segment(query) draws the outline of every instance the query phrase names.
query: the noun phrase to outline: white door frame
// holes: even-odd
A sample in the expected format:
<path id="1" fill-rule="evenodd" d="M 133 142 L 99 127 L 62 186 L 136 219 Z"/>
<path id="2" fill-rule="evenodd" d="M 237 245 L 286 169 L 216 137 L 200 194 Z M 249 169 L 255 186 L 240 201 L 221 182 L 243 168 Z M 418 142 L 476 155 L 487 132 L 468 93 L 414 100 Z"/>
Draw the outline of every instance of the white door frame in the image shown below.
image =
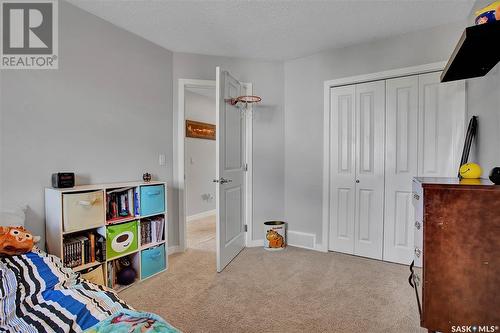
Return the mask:
<path id="1" fill-rule="evenodd" d="M 176 125 L 177 133 L 175 140 L 177 149 L 177 172 L 174 172 L 175 183 L 179 194 L 178 198 L 179 220 L 179 251 L 184 252 L 187 247 L 187 239 L 186 224 L 187 220 L 186 211 L 186 201 L 185 168 L 185 88 L 205 88 L 214 89 L 214 95 L 215 97 L 216 80 L 210 80 L 184 79 L 178 79 L 178 98 L 177 121 Z M 245 194 L 246 198 L 245 219 L 245 223 L 248 228 L 245 239 L 247 247 L 251 244 L 252 236 L 252 214 L 253 210 L 252 201 L 252 164 L 253 157 L 252 142 L 253 125 L 251 118 L 247 118 L 246 125 L 246 138 L 245 155 L 248 170 L 245 174 L 245 185 L 246 189 Z M 242 83 L 246 90 L 246 94 L 251 95 L 253 88 L 251 83 Z M 252 110 L 250 104 L 247 108 L 251 115 Z"/>
<path id="2" fill-rule="evenodd" d="M 367 74 L 348 77 L 325 81 L 324 84 L 324 115 L 323 158 L 323 200 L 322 207 L 323 211 L 322 228 L 322 245 L 317 249 L 323 252 L 328 252 L 329 246 L 330 197 L 330 144 L 330 89 L 334 87 L 388 79 L 413 75 L 423 74 L 433 72 L 441 71 L 445 68 L 446 62 L 437 62 L 428 64 L 397 69 Z"/>

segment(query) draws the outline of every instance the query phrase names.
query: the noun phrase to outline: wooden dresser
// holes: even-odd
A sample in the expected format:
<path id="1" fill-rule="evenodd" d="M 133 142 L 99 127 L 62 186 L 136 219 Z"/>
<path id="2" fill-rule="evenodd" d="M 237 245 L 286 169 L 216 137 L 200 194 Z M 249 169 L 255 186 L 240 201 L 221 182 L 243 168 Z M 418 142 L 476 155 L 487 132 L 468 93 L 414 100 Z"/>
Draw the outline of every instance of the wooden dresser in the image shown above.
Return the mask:
<path id="1" fill-rule="evenodd" d="M 414 287 L 420 313 L 421 326 L 432 332 L 462 332 L 470 326 L 471 332 L 500 332 L 500 186 L 495 186 L 487 180 L 467 180 L 463 181 L 453 178 L 416 178 L 413 182 L 413 202 L 415 206 L 415 259 L 410 267 L 411 273 L 409 279 L 410 285 Z"/>

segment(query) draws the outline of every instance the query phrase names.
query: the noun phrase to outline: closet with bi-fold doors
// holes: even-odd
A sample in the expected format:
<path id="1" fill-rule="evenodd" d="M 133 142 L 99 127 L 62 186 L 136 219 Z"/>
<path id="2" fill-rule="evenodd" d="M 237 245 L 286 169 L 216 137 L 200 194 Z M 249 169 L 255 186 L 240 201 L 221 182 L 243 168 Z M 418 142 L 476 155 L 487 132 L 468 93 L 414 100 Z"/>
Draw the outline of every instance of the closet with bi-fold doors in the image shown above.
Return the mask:
<path id="1" fill-rule="evenodd" d="M 412 177 L 453 177 L 457 175 L 463 142 L 466 116 L 465 82 L 459 81 L 440 84 L 440 72 L 435 72 L 330 88 L 329 129 L 329 205 L 328 209 L 329 235 L 329 250 L 409 265 L 413 256 L 414 209 L 412 205 Z"/>

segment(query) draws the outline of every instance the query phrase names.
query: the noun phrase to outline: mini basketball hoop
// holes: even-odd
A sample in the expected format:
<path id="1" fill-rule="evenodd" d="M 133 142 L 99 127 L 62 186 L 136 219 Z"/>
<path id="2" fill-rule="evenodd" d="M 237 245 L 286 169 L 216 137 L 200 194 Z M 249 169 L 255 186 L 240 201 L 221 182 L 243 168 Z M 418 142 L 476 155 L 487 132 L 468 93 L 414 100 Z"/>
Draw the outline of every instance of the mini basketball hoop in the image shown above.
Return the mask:
<path id="1" fill-rule="evenodd" d="M 239 103 L 244 103 L 246 107 L 249 104 L 257 103 L 261 101 L 262 100 L 261 97 L 252 95 L 243 95 L 245 96 L 240 96 L 236 98 L 231 99 L 230 101 L 231 105 L 236 105 Z"/>
<path id="2" fill-rule="evenodd" d="M 233 106 L 235 106 L 241 112 L 241 116 L 244 117 L 247 115 L 252 118 L 252 108 L 249 109 L 249 104 L 251 105 L 259 102 L 263 99 L 261 97 L 253 95 L 243 95 L 235 98 L 227 99 L 226 98 L 226 102 Z"/>

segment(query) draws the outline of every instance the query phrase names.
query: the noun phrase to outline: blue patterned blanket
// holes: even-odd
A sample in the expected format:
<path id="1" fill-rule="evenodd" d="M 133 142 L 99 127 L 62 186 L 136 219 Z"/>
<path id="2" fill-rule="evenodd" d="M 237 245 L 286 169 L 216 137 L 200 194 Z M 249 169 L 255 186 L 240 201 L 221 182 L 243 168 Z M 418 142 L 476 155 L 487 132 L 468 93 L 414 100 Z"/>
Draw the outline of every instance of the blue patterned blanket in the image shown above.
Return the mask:
<path id="1" fill-rule="evenodd" d="M 7 257 L 0 257 L 0 332 L 21 332 L 25 333 L 52 332 L 80 332 L 95 326 L 111 316 L 131 308 L 126 303 L 119 299 L 113 291 L 103 286 L 98 286 L 80 278 L 80 275 L 64 267 L 60 259 L 37 250 L 23 255 Z"/>

